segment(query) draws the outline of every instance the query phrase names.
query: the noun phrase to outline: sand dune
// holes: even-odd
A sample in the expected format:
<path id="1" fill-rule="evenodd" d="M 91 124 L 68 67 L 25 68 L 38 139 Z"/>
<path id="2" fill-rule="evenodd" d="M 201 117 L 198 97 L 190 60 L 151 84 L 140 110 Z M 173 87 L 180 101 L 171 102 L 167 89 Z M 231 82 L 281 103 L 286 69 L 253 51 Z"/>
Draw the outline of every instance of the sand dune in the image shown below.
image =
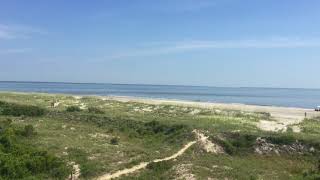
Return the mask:
<path id="1" fill-rule="evenodd" d="M 272 118 L 276 121 L 271 121 L 261 120 L 257 125 L 260 129 L 268 131 L 285 131 L 289 125 L 294 125 L 299 123 L 303 121 L 305 117 L 305 113 L 307 113 L 307 117 L 309 118 L 317 116 L 320 116 L 320 112 L 316 112 L 312 109 L 288 107 L 264 106 L 252 105 L 238 104 L 234 103 L 230 104 L 224 103 L 195 102 L 191 101 L 173 100 L 155 99 L 141 98 L 133 97 L 113 96 L 111 97 L 104 97 L 104 99 L 113 100 L 124 102 L 136 102 L 155 105 L 165 104 L 183 106 L 201 108 L 213 109 L 232 110 L 237 110 L 245 112 L 263 112 L 270 113 Z M 297 132 L 300 130 L 296 127 L 294 130 Z"/>

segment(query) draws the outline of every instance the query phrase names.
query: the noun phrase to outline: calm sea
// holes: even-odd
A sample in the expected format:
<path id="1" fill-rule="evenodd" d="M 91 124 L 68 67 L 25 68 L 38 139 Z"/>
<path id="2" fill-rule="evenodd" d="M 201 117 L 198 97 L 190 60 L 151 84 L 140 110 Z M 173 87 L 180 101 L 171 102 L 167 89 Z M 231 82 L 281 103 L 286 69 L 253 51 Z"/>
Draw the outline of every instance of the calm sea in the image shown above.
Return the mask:
<path id="1" fill-rule="evenodd" d="M 198 101 L 207 102 L 240 103 L 256 105 L 282 106 L 291 107 L 314 108 L 315 106 L 320 105 L 320 89 L 296 89 L 274 88 L 237 88 L 215 87 L 193 86 L 182 86 L 160 85 L 137 85 L 115 84 L 88 84 L 66 83 L 55 83 L 33 82 L 0 82 L 0 91 L 34 92 L 57 93 L 81 95 L 103 95 L 124 96 L 145 97 L 149 98 L 172 99 Z"/>

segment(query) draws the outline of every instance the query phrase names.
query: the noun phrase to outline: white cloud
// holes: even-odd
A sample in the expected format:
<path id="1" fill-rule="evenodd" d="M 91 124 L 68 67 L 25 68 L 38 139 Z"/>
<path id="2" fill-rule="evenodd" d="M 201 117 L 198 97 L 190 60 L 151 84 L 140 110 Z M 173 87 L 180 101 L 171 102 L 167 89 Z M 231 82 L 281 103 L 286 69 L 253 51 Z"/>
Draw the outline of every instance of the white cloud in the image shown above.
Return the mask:
<path id="1" fill-rule="evenodd" d="M 14 39 L 29 38 L 33 35 L 35 34 L 39 34 L 42 35 L 47 34 L 47 32 L 41 29 L 34 27 L 22 25 L 14 25 L 0 24 L 0 39 Z"/>
<path id="2" fill-rule="evenodd" d="M 191 51 L 195 51 L 215 49 L 231 49 L 252 48 L 250 49 L 257 48 L 261 48 L 265 49 L 270 48 L 299 48 L 316 47 L 320 47 L 320 39 L 316 39 L 308 40 L 310 39 L 292 38 L 269 38 L 271 39 L 253 40 L 237 40 L 215 41 L 186 41 L 178 42 L 150 43 L 149 42 L 150 46 L 134 50 L 118 53 L 117 53 L 107 58 L 112 59 L 116 59 L 130 57 L 135 57 L 148 56 L 169 54 L 174 53 L 178 53 Z"/>

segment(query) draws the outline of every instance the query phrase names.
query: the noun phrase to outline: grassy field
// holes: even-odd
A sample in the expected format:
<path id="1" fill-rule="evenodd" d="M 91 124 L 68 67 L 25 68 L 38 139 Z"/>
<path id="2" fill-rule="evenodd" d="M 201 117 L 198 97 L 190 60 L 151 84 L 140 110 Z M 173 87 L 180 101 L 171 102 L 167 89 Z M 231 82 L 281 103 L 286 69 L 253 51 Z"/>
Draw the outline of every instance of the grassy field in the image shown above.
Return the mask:
<path id="1" fill-rule="evenodd" d="M 222 148 L 224 153 L 217 153 L 207 152 L 205 148 L 206 144 L 197 143 L 176 159 L 157 163 L 151 163 L 144 169 L 120 178 L 121 179 L 260 179 L 313 179 L 320 178 L 319 152 L 320 148 L 320 118 L 307 119 L 297 126 L 303 130 L 299 133 L 294 133 L 290 129 L 286 132 L 268 132 L 259 130 L 256 125 L 260 119 L 273 121 L 269 113 L 255 113 L 218 109 L 206 109 L 169 105 L 154 105 L 132 102 L 122 102 L 92 97 L 79 97 L 63 95 L 8 93 L 0 93 L 0 109 L 1 135 L 6 138 L 10 128 L 14 130 L 14 136 L 17 141 L 12 141 L 48 154 L 52 158 L 57 158 L 53 163 L 56 168 L 55 174 L 47 170 L 35 171 L 28 163 L 16 165 L 9 160 L 0 161 L 0 176 L 4 179 L 15 179 L 27 177 L 31 179 L 66 179 L 72 172 L 75 179 L 94 179 L 106 173 L 112 173 L 122 169 L 129 168 L 142 162 L 147 162 L 172 155 L 189 142 L 198 139 L 192 131 L 196 129 L 206 135 L 210 143 Z M 1 147 L 1 160 L 15 154 L 6 150 L 5 141 L 0 139 Z M 20 174 L 12 175 L 7 168 L 16 166 L 26 166 L 25 170 Z M 52 105 L 54 101 L 59 102 L 53 109 Z"/>

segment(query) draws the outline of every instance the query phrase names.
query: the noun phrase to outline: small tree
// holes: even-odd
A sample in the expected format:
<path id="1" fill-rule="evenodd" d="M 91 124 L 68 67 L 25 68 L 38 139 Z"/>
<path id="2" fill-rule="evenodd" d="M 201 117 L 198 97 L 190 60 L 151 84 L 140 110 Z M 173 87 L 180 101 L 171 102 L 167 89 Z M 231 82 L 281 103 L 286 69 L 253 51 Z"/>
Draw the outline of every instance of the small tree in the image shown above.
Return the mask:
<path id="1" fill-rule="evenodd" d="M 112 145 L 118 145 L 119 141 L 119 139 L 115 137 L 111 139 L 110 142 Z"/>

